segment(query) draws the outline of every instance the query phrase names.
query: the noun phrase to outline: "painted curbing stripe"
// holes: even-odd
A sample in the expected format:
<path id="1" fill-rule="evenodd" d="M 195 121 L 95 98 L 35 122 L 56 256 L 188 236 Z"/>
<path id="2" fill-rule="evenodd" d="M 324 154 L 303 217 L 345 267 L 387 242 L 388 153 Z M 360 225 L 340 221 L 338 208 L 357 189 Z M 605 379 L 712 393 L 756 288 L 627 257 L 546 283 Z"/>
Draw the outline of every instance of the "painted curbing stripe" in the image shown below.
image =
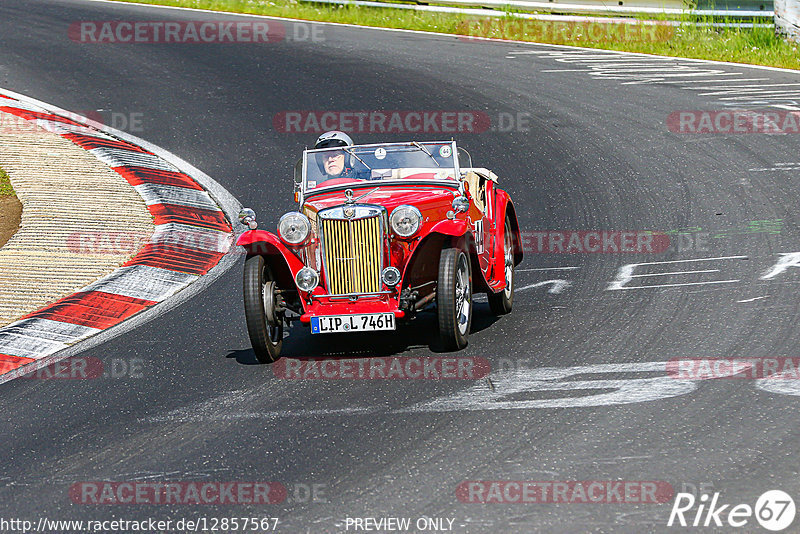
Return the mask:
<path id="1" fill-rule="evenodd" d="M 229 232 L 213 230 L 175 223 L 168 223 L 161 225 L 156 225 L 155 230 L 150 239 L 150 243 L 157 244 L 167 247 L 173 244 L 179 245 L 187 248 L 211 252 L 227 253 L 233 245 L 233 235 Z"/>
<path id="2" fill-rule="evenodd" d="M 81 126 L 81 124 L 71 119 L 44 112 L 24 110 L 14 107 L 4 106 L 0 106 L 0 110 L 22 118 L 26 120 L 44 120 L 71 125 L 72 126 Z"/>
<path id="3" fill-rule="evenodd" d="M 149 183 L 154 184 L 167 185 L 202 191 L 204 189 L 189 176 L 181 172 L 167 171 L 137 167 L 120 167 L 113 169 L 120 174 L 133 186 L 145 184 Z"/>
<path id="4" fill-rule="evenodd" d="M 98 329 L 108 328 L 121 322 L 156 302 L 97 291 L 89 291 L 71 295 L 60 300 L 53 304 L 26 316 L 25 318 L 40 318 L 71 323 Z"/>
<path id="5" fill-rule="evenodd" d="M 61 134 L 63 138 L 70 140 L 75 144 L 87 150 L 91 150 L 97 148 L 113 148 L 145 153 L 145 150 L 132 144 L 123 141 L 111 139 L 107 137 L 99 137 L 91 135 L 76 133 L 69 133 L 65 134 Z"/>
<path id="6" fill-rule="evenodd" d="M 84 288 L 79 292 L 99 291 L 155 302 L 160 302 L 184 288 L 197 279 L 197 275 L 188 274 L 146 265 L 132 265 L 121 268 L 104 278 Z"/>
<path id="7" fill-rule="evenodd" d="M 172 171 L 179 171 L 174 166 L 154 154 L 148 153 L 137 153 L 126 150 L 111 148 L 96 148 L 88 151 L 112 168 L 133 166 Z"/>
<path id="8" fill-rule="evenodd" d="M 3 374 L 19 368 L 36 360 L 32 358 L 15 356 L 3 354 L 0 354 L 0 374 Z"/>
<path id="9" fill-rule="evenodd" d="M 35 112 L 46 113 L 47 111 L 42 107 L 12 99 L 14 104 L 3 102 L 5 108 L 6 104 L 9 108 L 13 108 L 21 110 L 25 110 Z"/>
<path id="10" fill-rule="evenodd" d="M 63 349 L 70 345 L 97 333 L 102 330 L 85 326 L 39 318 L 28 318 L 11 324 L 0 331 L 0 353 L 38 359 Z"/>
<path id="11" fill-rule="evenodd" d="M 230 226 L 222 211 L 216 210 L 192 209 L 186 206 L 182 206 L 173 204 L 156 204 L 149 207 L 151 213 L 154 217 L 154 225 L 158 225 L 170 223 L 178 223 L 228 232 L 232 231 Z"/>
<path id="12" fill-rule="evenodd" d="M 134 188 L 144 200 L 146 205 L 150 206 L 156 204 L 173 204 L 208 210 L 219 210 L 218 206 L 211 198 L 207 192 L 168 185 L 154 184 L 135 185 Z"/>
<path id="13" fill-rule="evenodd" d="M 76 134 L 91 136 L 109 140 L 116 140 L 115 138 L 87 126 L 77 126 L 45 120 L 38 120 L 34 121 L 36 125 L 50 132 L 61 135 Z"/>
<path id="14" fill-rule="evenodd" d="M 30 120 L 46 130 L 66 137 L 72 135 L 107 141 L 94 148 L 87 149 L 106 164 L 132 161 L 136 164 L 111 168 L 130 183 L 164 185 L 177 189 L 199 191 L 220 202 L 204 208 L 167 203 L 147 206 L 156 224 L 166 227 L 163 234 L 166 240 L 170 229 L 177 232 L 200 232 L 208 242 L 196 241 L 182 254 L 201 255 L 191 259 L 187 268 L 204 272 L 203 276 L 140 264 L 124 267 L 73 294 L 29 315 L 19 322 L 0 329 L 0 345 L 19 353 L 28 347 L 28 355 L 16 354 L 2 355 L 7 367 L 0 367 L 0 383 L 8 381 L 108 340 L 173 308 L 204 289 L 236 263 L 235 257 L 223 254 L 213 248 L 231 247 L 234 236 L 228 216 L 233 218 L 241 206 L 235 198 L 210 177 L 186 162 L 161 148 L 136 137 L 42 102 L 5 90 L 1 97 L 37 112 Z M 77 322 L 84 330 L 74 329 L 75 335 L 54 339 Z M 63 120 L 67 116 L 76 117 L 86 124 Z M 135 148 L 121 147 L 116 143 L 134 143 Z M 210 236 L 214 236 L 216 245 L 211 244 Z M 213 257 L 217 258 L 211 266 L 209 262 Z M 167 302 L 154 306 L 174 295 Z M 156 258 L 141 258 L 144 262 Z M 20 102 L 8 94 L 24 100 Z M 178 257 L 179 264 L 186 259 Z"/>
<path id="15" fill-rule="evenodd" d="M 195 275 L 202 275 L 207 273 L 213 266 L 217 264 L 224 254 L 216 252 L 209 252 L 191 249 L 175 245 L 148 244 L 132 259 L 123 266 L 148 266 Z"/>

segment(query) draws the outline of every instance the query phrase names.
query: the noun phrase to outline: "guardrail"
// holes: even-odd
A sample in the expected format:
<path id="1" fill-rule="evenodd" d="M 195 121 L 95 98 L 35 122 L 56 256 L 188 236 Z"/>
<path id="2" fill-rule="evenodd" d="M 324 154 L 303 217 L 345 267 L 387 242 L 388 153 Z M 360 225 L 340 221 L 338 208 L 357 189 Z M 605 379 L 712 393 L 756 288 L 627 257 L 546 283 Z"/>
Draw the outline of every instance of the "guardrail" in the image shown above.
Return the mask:
<path id="1" fill-rule="evenodd" d="M 775 0 L 775 24 L 777 32 L 786 36 L 795 41 L 800 42 L 800 0 Z"/>
<path id="2" fill-rule="evenodd" d="M 798 0 L 740 0 L 721 0 L 712 4 L 712 0 L 704 0 L 694 9 L 687 9 L 682 0 L 617 0 L 610 2 L 599 0 L 579 0 L 575 3 L 562 0 L 539 1 L 531 0 L 452 0 L 428 1 L 420 0 L 418 4 L 399 3 L 390 1 L 362 0 L 300 0 L 311 3 L 347 4 L 371 7 L 377 7 L 444 12 L 485 14 L 477 11 L 496 12 L 503 13 L 511 9 L 516 11 L 556 13 L 619 15 L 648 14 L 712 16 L 745 19 L 774 17 L 773 3 L 780 1 L 797 5 Z M 516 12 L 512 15 L 522 15 Z M 459 8 L 471 8 L 467 10 Z"/>

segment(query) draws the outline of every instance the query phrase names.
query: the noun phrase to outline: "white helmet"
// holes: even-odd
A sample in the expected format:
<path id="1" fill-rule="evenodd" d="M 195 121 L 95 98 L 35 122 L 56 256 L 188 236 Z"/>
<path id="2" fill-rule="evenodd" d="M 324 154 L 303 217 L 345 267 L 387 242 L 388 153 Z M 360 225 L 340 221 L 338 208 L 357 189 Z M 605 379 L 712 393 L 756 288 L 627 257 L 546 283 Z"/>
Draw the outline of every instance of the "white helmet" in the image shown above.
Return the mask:
<path id="1" fill-rule="evenodd" d="M 319 136 L 314 147 L 316 149 L 320 149 L 339 146 L 351 146 L 354 144 L 350 136 L 343 132 L 339 131 L 328 131 Z"/>

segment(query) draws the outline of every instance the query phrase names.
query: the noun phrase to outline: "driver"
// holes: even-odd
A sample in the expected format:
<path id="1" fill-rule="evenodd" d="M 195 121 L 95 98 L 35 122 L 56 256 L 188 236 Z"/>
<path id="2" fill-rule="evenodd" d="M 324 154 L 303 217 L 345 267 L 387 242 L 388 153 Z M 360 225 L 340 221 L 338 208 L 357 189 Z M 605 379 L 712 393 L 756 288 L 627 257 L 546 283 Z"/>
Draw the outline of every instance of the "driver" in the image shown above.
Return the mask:
<path id="1" fill-rule="evenodd" d="M 317 154 L 318 164 L 323 174 L 323 181 L 335 178 L 348 178 L 355 177 L 356 174 L 352 166 L 347 164 L 347 153 L 343 150 L 337 150 Z M 353 141 L 346 133 L 339 131 L 330 131 L 322 134 L 317 140 L 314 147 L 316 149 L 353 146 Z"/>

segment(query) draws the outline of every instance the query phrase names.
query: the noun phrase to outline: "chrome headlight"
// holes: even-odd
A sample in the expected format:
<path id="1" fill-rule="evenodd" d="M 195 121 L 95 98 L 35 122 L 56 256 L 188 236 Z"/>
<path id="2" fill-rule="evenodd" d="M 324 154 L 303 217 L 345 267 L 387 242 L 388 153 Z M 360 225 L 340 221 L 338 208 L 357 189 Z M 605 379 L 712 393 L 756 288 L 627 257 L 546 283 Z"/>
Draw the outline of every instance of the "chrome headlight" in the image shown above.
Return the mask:
<path id="1" fill-rule="evenodd" d="M 319 276 L 316 271 L 308 267 L 302 267 L 295 277 L 295 281 L 299 289 L 305 292 L 309 292 L 316 288 L 319 283 Z"/>
<path id="2" fill-rule="evenodd" d="M 420 211 L 416 207 L 408 205 L 401 205 L 394 209 L 390 217 L 390 224 L 393 231 L 400 237 L 409 237 L 414 235 L 419 229 L 422 221 L 422 217 Z"/>
<path id="3" fill-rule="evenodd" d="M 292 245 L 299 245 L 305 242 L 309 235 L 311 226 L 308 218 L 304 215 L 298 212 L 289 212 L 281 217 L 278 224 L 278 233 L 282 240 Z"/>

